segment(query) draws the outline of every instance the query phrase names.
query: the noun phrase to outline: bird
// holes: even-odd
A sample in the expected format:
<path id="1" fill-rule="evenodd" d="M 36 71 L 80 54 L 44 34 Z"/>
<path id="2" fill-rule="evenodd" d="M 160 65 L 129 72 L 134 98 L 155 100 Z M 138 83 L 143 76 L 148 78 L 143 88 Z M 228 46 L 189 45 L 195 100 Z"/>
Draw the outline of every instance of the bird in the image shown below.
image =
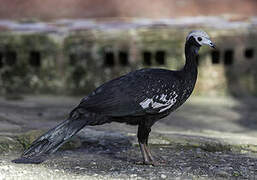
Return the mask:
<path id="1" fill-rule="evenodd" d="M 38 164 L 46 160 L 48 156 L 53 153 L 79 131 L 86 126 L 94 126 L 114 122 L 124 123 L 138 126 L 137 137 L 143 160 L 142 164 L 149 165 L 157 165 L 158 163 L 153 156 L 148 146 L 148 140 L 151 128 L 157 121 L 167 116 L 183 104 L 190 96 L 195 86 L 197 78 L 197 58 L 199 50 L 202 45 L 207 45 L 215 49 L 215 45 L 205 31 L 199 30 L 193 30 L 187 35 L 185 45 L 185 65 L 179 70 L 171 70 L 159 68 L 145 68 L 133 71 L 127 74 L 106 82 L 97 88 L 88 95 L 81 99 L 80 103 L 71 111 L 67 119 L 38 138 L 31 145 L 20 157 L 12 161 L 15 163 L 30 163 Z"/>

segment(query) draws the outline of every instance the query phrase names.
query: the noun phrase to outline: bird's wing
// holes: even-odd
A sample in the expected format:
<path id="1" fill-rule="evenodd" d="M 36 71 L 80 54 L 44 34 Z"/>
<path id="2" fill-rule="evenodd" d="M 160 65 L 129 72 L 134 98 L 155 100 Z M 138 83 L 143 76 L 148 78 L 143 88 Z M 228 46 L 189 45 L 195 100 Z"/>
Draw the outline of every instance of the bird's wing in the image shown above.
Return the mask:
<path id="1" fill-rule="evenodd" d="M 151 105 L 155 102 L 149 102 L 148 98 L 154 100 L 155 92 L 157 91 L 152 91 L 153 89 L 158 90 L 158 84 L 155 79 L 159 78 L 152 78 L 153 74 L 146 70 L 142 70 L 133 72 L 121 77 L 108 82 L 104 84 L 98 88 L 91 94 L 82 100 L 79 106 L 91 112 L 95 112 L 101 114 L 109 116 L 117 117 L 126 116 L 133 116 L 144 115 L 148 113 L 155 113 L 161 111 Z M 163 108 L 164 107 L 169 106 L 164 104 Z M 146 107 L 147 102 L 148 106 Z"/>

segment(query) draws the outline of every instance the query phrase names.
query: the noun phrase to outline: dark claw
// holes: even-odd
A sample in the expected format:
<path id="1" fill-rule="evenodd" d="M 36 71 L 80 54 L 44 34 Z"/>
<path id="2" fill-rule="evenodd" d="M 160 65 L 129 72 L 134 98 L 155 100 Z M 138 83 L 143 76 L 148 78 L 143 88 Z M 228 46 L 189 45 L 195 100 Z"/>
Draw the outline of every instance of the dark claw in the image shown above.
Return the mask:
<path id="1" fill-rule="evenodd" d="M 139 165 L 147 165 L 158 166 L 162 166 L 167 164 L 163 161 L 144 161 L 142 162 L 137 162 L 134 164 Z"/>

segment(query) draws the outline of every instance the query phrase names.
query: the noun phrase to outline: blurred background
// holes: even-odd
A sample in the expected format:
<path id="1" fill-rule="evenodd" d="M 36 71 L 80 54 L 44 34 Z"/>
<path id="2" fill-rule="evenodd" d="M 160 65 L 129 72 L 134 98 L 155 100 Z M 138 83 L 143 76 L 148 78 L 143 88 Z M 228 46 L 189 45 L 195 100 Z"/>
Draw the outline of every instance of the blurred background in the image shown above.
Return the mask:
<path id="1" fill-rule="evenodd" d="M 199 95 L 225 96 L 230 95 L 238 97 L 245 96 L 257 96 L 257 90 L 257 0 L 165 0 L 157 1 L 153 0 L 129 1 L 109 0 L 107 4 L 105 0 L 63 0 L 57 1 L 47 0 L 43 2 L 39 0 L 16 0 L 10 1 L 0 0 L 1 5 L 0 12 L 0 94 L 12 98 L 24 94 L 46 94 L 85 95 L 104 82 L 108 80 L 133 70 L 144 67 L 158 67 L 172 69 L 180 69 L 184 63 L 184 48 L 185 38 L 189 31 L 196 29 L 202 29 L 206 31 L 217 45 L 217 49 L 202 48 L 198 59 L 199 71 L 199 77 L 194 94 Z"/>
<path id="2" fill-rule="evenodd" d="M 169 117 L 156 129 L 181 130 L 185 131 L 190 130 L 211 130 L 221 132 L 241 132 L 256 135 L 257 119 L 257 0 L 251 0 L 142 0 L 138 1 L 134 0 L 127 1 L 111 0 L 107 2 L 103 0 L 63 0 L 57 1 L 47 0 L 43 2 L 39 0 L 16 0 L 8 1 L 0 0 L 0 104 L 0 119 L 2 123 L 0 130 L 4 131 L 13 130 L 25 131 L 29 129 L 52 127 L 52 121 L 58 121 L 64 119 L 71 109 L 79 102 L 79 98 L 85 96 L 104 82 L 134 70 L 145 67 L 175 69 L 181 69 L 185 63 L 184 50 L 185 39 L 190 30 L 199 29 L 206 31 L 217 45 L 217 49 L 202 47 L 197 61 L 199 70 L 198 80 L 193 95 L 190 99 L 188 104 Z"/>
<path id="3" fill-rule="evenodd" d="M 196 175 L 198 180 L 202 173 L 202 167 L 206 166 L 204 179 L 220 173 L 222 178 L 236 177 L 250 179 L 256 178 L 257 125 L 257 0 L 251 0 L 95 0 L 0 0 L 0 153 L 18 149 L 20 153 L 36 138 L 45 131 L 67 118 L 68 114 L 79 102 L 81 97 L 85 96 L 104 82 L 134 70 L 146 67 L 171 69 L 173 70 L 182 68 L 185 62 L 184 47 L 186 36 L 191 30 L 200 29 L 206 31 L 218 48 L 201 47 L 197 62 L 199 71 L 197 83 L 193 94 L 183 106 L 169 116 L 155 124 L 152 129 L 150 144 L 160 145 L 163 150 L 158 152 L 163 156 L 163 151 L 167 151 L 166 158 L 175 158 L 168 161 L 173 169 L 166 172 L 188 171 Z M 71 153 L 76 156 L 75 148 L 84 147 L 85 151 L 93 146 L 99 148 L 93 151 L 93 159 L 100 160 L 102 152 L 123 152 L 120 143 L 127 147 L 132 144 L 137 144 L 136 137 L 137 127 L 116 123 L 93 127 L 87 127 L 77 135 L 70 145 Z M 116 169 L 120 170 L 120 163 L 115 156 L 107 160 L 99 161 L 104 166 L 106 162 L 119 164 Z M 219 153 L 235 153 L 230 160 L 223 160 Z M 201 150 L 208 154 L 205 166 L 203 162 L 206 155 L 192 156 L 192 150 L 201 155 Z M 252 160 L 240 159 L 241 154 L 255 154 Z M 177 153 L 172 153 L 167 146 L 181 145 L 180 149 L 172 149 Z M 77 173 L 77 161 L 74 165 L 68 167 Z M 90 157 L 85 153 L 77 158 L 77 160 Z M 190 150 L 188 156 L 180 155 L 186 149 Z M 150 168 L 146 173 L 150 178 L 154 168 Z M 7 166 L 6 175 L 12 174 L 9 170 L 13 165 Z M 134 157 L 135 152 L 122 157 Z M 218 165 L 213 157 L 216 152 L 217 156 Z M 85 173 L 89 173 L 89 169 L 83 170 L 86 165 L 81 169 Z M 134 168 L 124 168 L 129 169 L 135 174 Z M 8 161 L 18 156 L 14 154 Z M 38 176 L 38 169 L 33 177 Z M 76 161 L 68 158 L 69 162 Z M 185 158 L 181 162 L 178 158 Z M 186 167 L 193 167 L 189 171 Z M 92 174 L 100 172 L 94 170 Z M 113 146 L 117 141 L 118 145 Z"/>

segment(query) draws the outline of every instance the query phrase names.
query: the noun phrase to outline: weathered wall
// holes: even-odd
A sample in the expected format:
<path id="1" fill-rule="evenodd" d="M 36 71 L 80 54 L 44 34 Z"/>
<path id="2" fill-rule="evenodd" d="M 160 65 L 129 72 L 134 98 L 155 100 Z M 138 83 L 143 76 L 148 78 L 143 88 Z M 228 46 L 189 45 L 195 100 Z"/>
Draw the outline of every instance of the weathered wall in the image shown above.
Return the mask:
<path id="1" fill-rule="evenodd" d="M 158 26 L 145 28 L 112 30 L 105 31 L 90 29 L 92 30 L 71 31 L 65 34 L 47 33 L 26 33 L 4 32 L 0 32 L 0 78 L 1 94 L 13 95 L 25 93 L 86 94 L 104 82 L 133 70 L 145 67 L 157 67 L 173 69 L 178 69 L 182 67 L 184 63 L 184 39 L 190 28 L 184 29 Z M 246 95 L 257 95 L 257 57 L 256 53 L 257 49 L 257 35 L 255 30 L 233 31 L 215 30 L 206 28 L 206 30 L 216 43 L 218 48 L 214 51 L 207 47 L 203 47 L 200 52 L 199 61 L 199 76 L 196 88 L 194 93 L 199 95 L 203 94 L 208 95 L 225 95 L 230 94 L 239 96 Z"/>
<path id="2" fill-rule="evenodd" d="M 57 80 L 57 74 L 56 72 L 58 68 L 56 65 L 56 60 L 57 58 L 59 45 L 54 42 L 49 36 L 42 34 L 25 34 L 21 35 L 9 32 L 5 32 L 0 34 L 0 77 L 1 93 L 8 94 L 24 93 L 39 92 L 52 92 L 54 86 L 59 83 Z"/>
<path id="3" fill-rule="evenodd" d="M 66 76 L 67 78 L 67 86 L 74 92 L 84 92 L 89 91 L 112 78 L 120 76 L 128 72 L 144 67 L 171 67 L 176 68 L 177 65 L 183 63 L 183 56 L 175 46 L 177 44 L 183 49 L 183 36 L 174 36 L 175 30 L 169 29 L 157 29 L 153 30 L 145 29 L 140 29 L 138 30 L 100 31 L 89 31 L 75 32 L 69 35 L 64 41 L 64 51 L 67 70 Z M 161 62 L 156 61 L 156 54 L 159 54 Z M 173 57 L 177 57 L 175 62 Z"/>
<path id="4" fill-rule="evenodd" d="M 216 95 L 219 94 L 229 94 L 237 96 L 257 95 L 257 57 L 256 53 L 257 49 L 257 34 L 250 31 L 248 32 L 244 32 L 238 33 L 231 35 L 231 33 L 222 33 L 218 35 L 214 39 L 217 43 L 218 48 L 210 52 L 200 59 L 199 72 L 199 80 L 197 84 L 197 89 L 199 93 Z"/>

